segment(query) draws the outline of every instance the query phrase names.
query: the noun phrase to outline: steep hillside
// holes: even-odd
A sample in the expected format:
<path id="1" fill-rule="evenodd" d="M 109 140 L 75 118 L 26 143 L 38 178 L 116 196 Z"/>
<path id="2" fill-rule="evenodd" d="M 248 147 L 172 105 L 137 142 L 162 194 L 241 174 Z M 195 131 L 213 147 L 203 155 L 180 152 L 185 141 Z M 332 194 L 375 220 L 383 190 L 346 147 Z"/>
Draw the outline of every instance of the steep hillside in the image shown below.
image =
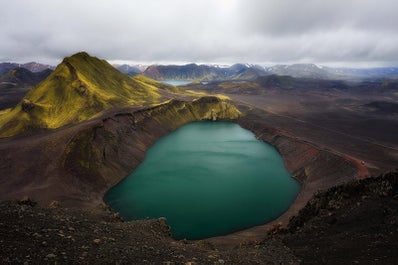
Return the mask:
<path id="1" fill-rule="evenodd" d="M 88 119 L 100 112 L 113 107 L 149 105 L 158 102 L 160 96 L 158 89 L 166 86 L 142 76 L 137 76 L 132 78 L 121 73 L 105 61 L 90 56 L 86 53 L 82 52 L 69 57 L 65 58 L 50 76 L 27 94 L 17 106 L 0 117 L 0 137 L 7 137 L 38 128 L 56 128 L 69 123 L 77 122 Z"/>

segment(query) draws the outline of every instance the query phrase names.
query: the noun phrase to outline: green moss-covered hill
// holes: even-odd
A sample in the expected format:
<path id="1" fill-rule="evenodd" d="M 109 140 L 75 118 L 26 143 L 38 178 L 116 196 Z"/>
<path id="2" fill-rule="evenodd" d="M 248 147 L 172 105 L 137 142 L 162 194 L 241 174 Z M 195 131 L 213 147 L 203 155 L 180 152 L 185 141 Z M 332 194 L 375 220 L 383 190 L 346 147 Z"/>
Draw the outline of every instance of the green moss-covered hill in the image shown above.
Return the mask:
<path id="1" fill-rule="evenodd" d="M 159 89 L 164 85 L 141 75 L 130 77 L 120 72 L 105 61 L 91 56 L 84 52 L 81 52 L 66 58 L 57 67 L 52 74 L 26 95 L 21 102 L 12 109 L 2 113 L 0 117 L 0 137 L 8 137 L 39 128 L 56 128 L 71 123 L 89 119 L 101 111 L 114 107 L 147 105 L 158 102 L 160 98 Z"/>

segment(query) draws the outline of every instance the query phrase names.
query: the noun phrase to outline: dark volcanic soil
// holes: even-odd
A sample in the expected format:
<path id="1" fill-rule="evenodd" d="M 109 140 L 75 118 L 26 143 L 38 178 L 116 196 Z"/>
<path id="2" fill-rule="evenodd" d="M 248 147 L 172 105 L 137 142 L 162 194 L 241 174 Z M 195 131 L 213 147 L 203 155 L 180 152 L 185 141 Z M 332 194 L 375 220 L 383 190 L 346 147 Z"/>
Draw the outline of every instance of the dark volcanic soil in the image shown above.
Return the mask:
<path id="1" fill-rule="evenodd" d="M 297 79 L 286 77 L 269 76 L 250 82 L 214 82 L 207 85 L 195 84 L 186 85 L 187 89 L 206 91 L 212 93 L 224 93 L 236 101 L 263 110 L 261 114 L 263 122 L 274 128 L 280 128 L 297 137 L 323 148 L 327 148 L 355 158 L 363 162 L 372 174 L 377 175 L 395 168 L 398 162 L 398 116 L 396 111 L 397 103 L 397 84 L 392 82 L 391 87 L 382 82 L 356 83 L 352 84 L 332 81 L 309 79 Z"/>
<path id="2" fill-rule="evenodd" d="M 242 106 L 245 116 L 238 119 L 235 107 L 216 98 L 207 97 L 194 101 L 171 101 L 162 105 L 145 109 L 134 109 L 116 110 L 105 113 L 102 117 L 40 134 L 24 137 L 0 140 L 0 200 L 20 198 L 26 195 L 39 202 L 41 206 L 48 206 L 51 201 L 58 200 L 66 207 L 92 207 L 101 202 L 106 191 L 125 177 L 144 159 L 145 151 L 158 139 L 186 123 L 196 120 L 213 118 L 234 119 L 243 127 L 252 131 L 258 138 L 274 145 L 281 154 L 289 171 L 302 182 L 302 188 L 294 203 L 284 214 L 272 223 L 252 228 L 229 235 L 210 239 L 215 245 L 236 245 L 243 241 L 261 241 L 269 227 L 281 221 L 286 226 L 290 217 L 300 210 L 317 190 L 330 188 L 334 185 L 346 182 L 358 177 L 363 177 L 363 171 L 367 172 L 365 167 L 356 161 L 334 152 L 317 146 L 296 136 L 290 131 L 270 125 L 268 120 L 264 119 L 265 111 Z"/>
<path id="3" fill-rule="evenodd" d="M 41 208 L 29 199 L 18 201 L 4 201 L 0 203 L 0 264 L 7 264 L 398 264 L 398 172 L 375 178 L 370 178 L 333 187 L 326 191 L 317 193 L 291 222 L 285 230 L 277 225 L 266 234 L 266 239 L 261 242 L 255 241 L 243 241 L 236 245 L 223 248 L 213 245 L 206 240 L 196 241 L 174 241 L 170 236 L 170 231 L 164 219 L 123 222 L 119 217 L 103 205 L 87 210 L 72 208 L 61 208 L 54 202 L 51 208 Z"/>
<path id="4" fill-rule="evenodd" d="M 396 168 L 398 159 L 397 138 L 397 116 L 381 114 L 365 104 L 371 101 L 382 101 L 393 94 L 371 95 L 366 99 L 359 93 L 345 94 L 338 90 L 317 91 L 273 88 L 262 90 L 257 86 L 249 93 L 236 86 L 237 92 L 229 93 L 245 116 L 236 121 L 242 126 L 254 132 L 258 138 L 273 144 L 283 156 L 287 168 L 302 184 L 302 190 L 288 211 L 274 222 L 230 235 L 197 242 L 175 241 L 168 236 L 167 227 L 162 220 L 148 220 L 136 222 L 122 222 L 104 206 L 98 206 L 104 193 L 135 168 L 143 159 L 147 148 L 162 136 L 190 121 L 201 119 L 212 119 L 216 108 L 220 116 L 228 119 L 230 106 L 210 98 L 196 102 L 174 101 L 154 108 L 112 110 L 95 119 L 46 132 L 0 140 L 0 198 L 4 200 L 28 195 L 45 207 L 53 200 L 61 201 L 61 208 L 42 208 L 28 200 L 0 203 L 0 264 L 55 264 L 103 263 L 108 264 L 223 264 L 294 264 L 300 262 L 307 264 L 397 264 L 397 172 L 388 177 L 355 182 L 334 188 L 330 187 L 366 176 L 369 172 L 375 174 Z M 286 229 L 279 229 L 288 224 L 290 216 L 297 215 Z M 320 189 L 329 191 L 316 193 Z M 309 200 L 307 206 L 299 213 Z M 314 193 L 318 194 L 310 200 Z"/>
<path id="5" fill-rule="evenodd" d="M 304 264 L 398 264 L 398 171 L 376 179 L 371 178 L 356 182 L 352 182 L 345 185 L 334 187 L 325 192 L 319 193 L 311 199 L 304 209 L 300 211 L 299 215 L 291 220 L 285 234 L 281 234 L 278 238 L 282 240 Z"/>
<path id="6" fill-rule="evenodd" d="M 219 250 L 209 243 L 205 241 L 190 242 L 186 241 L 174 241 L 170 236 L 170 230 L 164 219 L 124 222 L 115 214 L 109 211 L 105 206 L 94 208 L 90 210 L 59 208 L 40 208 L 31 201 L 27 199 L 22 201 L 5 201 L 0 203 L 0 264 L 298 264 L 298 260 L 290 252 L 279 240 L 271 240 L 261 245 L 238 246 L 234 249 Z"/>

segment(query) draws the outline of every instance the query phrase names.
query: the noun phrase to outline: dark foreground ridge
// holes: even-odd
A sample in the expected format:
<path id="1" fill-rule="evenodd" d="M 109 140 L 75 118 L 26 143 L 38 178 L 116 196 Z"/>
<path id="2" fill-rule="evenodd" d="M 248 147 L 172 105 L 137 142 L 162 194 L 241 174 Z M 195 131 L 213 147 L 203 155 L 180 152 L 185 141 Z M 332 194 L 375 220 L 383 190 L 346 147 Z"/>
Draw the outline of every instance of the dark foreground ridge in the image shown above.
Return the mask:
<path id="1" fill-rule="evenodd" d="M 324 192 L 317 193 L 299 213 L 296 217 L 291 218 L 287 229 L 277 237 L 285 243 L 304 264 L 398 264 L 398 206 L 398 172 L 386 174 L 377 178 L 369 178 L 333 187 Z"/>
<path id="2" fill-rule="evenodd" d="M 398 171 L 376 178 L 370 178 L 333 187 L 326 191 L 317 193 L 290 223 L 286 229 L 280 229 L 276 226 L 268 232 L 268 237 L 261 242 L 253 241 L 246 241 L 232 248 L 220 249 L 206 241 L 175 241 L 170 236 L 170 229 L 163 219 L 124 222 L 104 205 L 91 209 L 63 208 L 54 203 L 51 208 L 41 208 L 29 199 L 18 201 L 4 201 L 0 203 L 0 264 L 157 264 L 344 264 L 397 264 L 398 260 L 398 187 Z"/>
<path id="3" fill-rule="evenodd" d="M 279 264 L 297 264 L 296 258 L 278 241 L 274 240 L 255 247 L 250 245 L 235 249 L 225 250 L 219 250 L 206 241 L 189 242 L 184 240 L 175 242 L 170 236 L 170 229 L 163 218 L 158 219 L 124 222 L 115 214 L 110 211 L 104 206 L 89 210 L 58 208 L 41 208 L 28 199 L 20 201 L 5 201 L 0 203 L 0 210 L 2 214 L 0 218 L 0 264 L 7 264 L 258 264 L 275 261 Z"/>

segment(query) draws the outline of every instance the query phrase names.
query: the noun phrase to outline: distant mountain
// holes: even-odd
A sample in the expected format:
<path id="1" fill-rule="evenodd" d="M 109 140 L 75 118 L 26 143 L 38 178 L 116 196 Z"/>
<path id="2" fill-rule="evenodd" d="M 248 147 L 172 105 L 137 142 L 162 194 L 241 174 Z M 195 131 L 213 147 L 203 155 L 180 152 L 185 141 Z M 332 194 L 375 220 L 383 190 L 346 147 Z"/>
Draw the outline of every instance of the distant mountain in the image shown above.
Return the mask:
<path id="1" fill-rule="evenodd" d="M 34 73 L 24 68 L 17 68 L 10 70 L 5 74 L 0 76 L 0 89 L 8 88 L 12 88 L 19 87 L 17 88 L 26 87 L 32 87 L 36 85 L 42 81 L 46 78 L 51 74 L 52 70 L 48 69 L 44 70 L 40 72 L 36 72 Z"/>
<path id="2" fill-rule="evenodd" d="M 122 64 L 124 65 L 115 65 L 113 66 L 121 72 L 129 75 L 132 76 L 139 74 L 141 74 L 143 72 L 140 68 L 136 66 L 132 66 L 127 64 Z"/>
<path id="3" fill-rule="evenodd" d="M 284 76 L 290 76 L 300 78 L 325 79 L 359 81 L 377 79 L 398 79 L 398 67 L 359 68 L 338 68 L 321 66 L 314 64 L 304 64 L 276 65 L 269 67 L 264 67 L 259 65 L 245 64 L 235 64 L 231 66 L 186 64 L 188 65 L 132 65 L 124 64 L 120 65 L 116 64 L 112 65 L 121 72 L 131 76 L 142 74 L 156 80 L 181 80 L 204 81 L 246 80 L 253 80 L 260 76 L 268 75 L 272 74 Z M 35 73 L 48 69 L 55 70 L 54 66 L 32 62 L 23 64 L 11 63 L 0 63 L 0 76 L 13 69 L 19 68 L 23 68 Z"/>
<path id="4" fill-rule="evenodd" d="M 148 67 L 143 73 L 146 76 L 152 78 L 156 80 L 164 80 L 168 79 L 179 80 L 212 80 L 219 76 L 224 76 L 222 72 L 219 69 L 205 65 L 190 64 L 186 65 L 153 65 Z"/>
<path id="5" fill-rule="evenodd" d="M 11 63 L 0 63 L 0 75 L 4 74 L 13 69 L 19 68 L 23 68 L 35 73 L 38 72 L 45 71 L 43 70 L 49 69 L 54 70 L 55 68 L 54 66 L 43 64 L 38 63 L 34 62 L 31 62 L 23 64 Z"/>
<path id="6" fill-rule="evenodd" d="M 13 63 L 0 63 L 0 75 L 2 75 L 10 71 L 11 70 L 19 67 L 19 64 Z"/>
<path id="7" fill-rule="evenodd" d="M 326 79 L 333 79 L 331 74 L 326 70 L 322 67 L 318 66 L 314 64 L 294 64 L 292 65 L 277 65 L 267 68 L 266 69 L 267 72 L 278 75 L 288 76 L 300 78 Z"/>
<path id="8" fill-rule="evenodd" d="M 325 67 L 325 71 L 326 69 L 331 75 L 338 76 L 342 78 L 359 78 L 363 79 L 380 78 L 391 78 L 398 79 L 398 67 L 390 67 L 368 68 L 359 69 L 351 68 L 335 68 Z"/>
<path id="9" fill-rule="evenodd" d="M 229 79 L 232 80 L 253 80 L 261 76 L 263 76 L 267 74 L 267 72 L 261 67 L 256 65 L 238 64 L 234 64 L 228 69 L 229 75 Z"/>
<path id="10" fill-rule="evenodd" d="M 256 67 L 249 65 L 240 64 L 236 64 L 230 67 L 222 67 L 218 66 L 208 65 L 186 64 L 188 65 L 153 65 L 148 67 L 143 73 L 144 75 L 157 80 L 165 80 L 169 79 L 178 80 L 194 80 L 203 81 L 226 80 L 236 80 L 240 79 L 245 80 L 251 80 L 265 74 L 264 71 Z"/>
<path id="11" fill-rule="evenodd" d="M 207 65 L 190 64 L 184 65 L 152 65 L 148 66 L 138 65 L 125 65 L 113 65 L 120 71 L 129 75 L 142 74 L 156 80 L 181 80 L 204 81 L 214 81 L 243 80 L 248 81 L 253 80 L 260 76 L 271 75 L 289 76 L 299 78 L 305 78 L 329 80 L 363 81 L 367 79 L 398 79 L 398 67 L 372 68 L 359 69 L 353 68 L 337 68 L 315 65 L 317 64 L 304 64 L 276 65 L 269 67 L 264 67 L 259 65 L 245 64 L 235 64 L 231 66 Z"/>
<path id="12" fill-rule="evenodd" d="M 71 123 L 89 119 L 100 112 L 113 107 L 149 105 L 158 102 L 160 97 L 159 89 L 167 86 L 143 76 L 130 77 L 120 72 L 105 61 L 91 56 L 84 52 L 65 58 L 47 78 L 25 96 L 22 101 L 11 110 L 0 116 L 0 137 L 7 137 L 38 128 L 56 128 Z"/>
<path id="13" fill-rule="evenodd" d="M 320 66 L 313 64 L 294 64 L 290 65 L 277 65 L 270 67 L 264 68 L 267 72 L 272 74 L 290 76 L 300 78 L 327 79 L 361 81 L 365 79 L 384 78 L 398 78 L 398 67 L 372 68 L 357 69 L 353 68 L 336 68 L 330 67 Z"/>
<path id="14" fill-rule="evenodd" d="M 35 73 L 37 72 L 41 72 L 47 69 L 54 70 L 55 68 L 55 67 L 50 65 L 37 63 L 35 62 L 30 62 L 28 63 L 22 64 L 20 67 L 24 68 L 30 71 Z"/>

